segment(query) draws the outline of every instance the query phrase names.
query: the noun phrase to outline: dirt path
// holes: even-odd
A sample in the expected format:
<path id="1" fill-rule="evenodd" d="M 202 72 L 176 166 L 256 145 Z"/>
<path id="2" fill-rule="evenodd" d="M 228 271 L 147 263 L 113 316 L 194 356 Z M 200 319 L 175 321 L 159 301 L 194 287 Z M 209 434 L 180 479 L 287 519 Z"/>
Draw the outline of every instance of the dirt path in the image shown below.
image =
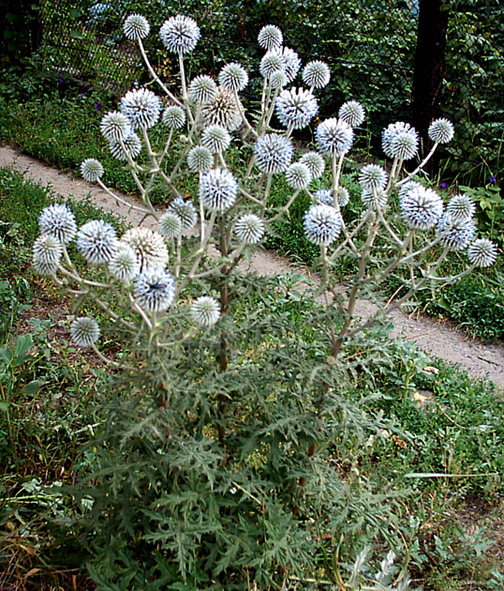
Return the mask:
<path id="1" fill-rule="evenodd" d="M 484 345 L 477 340 L 469 338 L 446 321 L 441 322 L 424 316 L 411 316 L 402 311 L 397 311 L 391 315 L 394 325 L 393 335 L 416 342 L 424 351 L 429 352 L 449 362 L 458 364 L 474 376 L 486 376 L 504 388 L 504 345 Z M 81 199 L 89 195 L 94 203 L 106 210 L 121 214 L 135 225 L 139 222 L 141 216 L 122 205 L 117 205 L 111 197 L 96 186 L 81 179 L 75 179 L 34 159 L 18 153 L 10 147 L 0 147 L 0 167 L 10 167 L 25 174 L 30 179 L 43 185 L 50 185 L 56 194 Z M 254 256 L 251 265 L 259 274 L 278 274 L 300 269 L 291 266 L 288 261 L 268 251 L 260 250 Z M 368 317 L 373 311 L 373 305 L 366 301 L 360 301 L 356 313 L 363 317 Z"/>

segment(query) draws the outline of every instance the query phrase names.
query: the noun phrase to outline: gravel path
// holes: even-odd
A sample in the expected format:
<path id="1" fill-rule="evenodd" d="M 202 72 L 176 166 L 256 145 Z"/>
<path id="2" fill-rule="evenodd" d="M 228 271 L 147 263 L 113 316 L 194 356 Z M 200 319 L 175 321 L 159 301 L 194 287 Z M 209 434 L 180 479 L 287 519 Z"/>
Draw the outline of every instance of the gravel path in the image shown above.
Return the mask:
<path id="1" fill-rule="evenodd" d="M 499 386 L 504 388 L 504 345 L 496 344 L 486 345 L 475 339 L 470 338 L 446 321 L 439 321 L 425 316 L 409 315 L 402 311 L 396 311 L 391 315 L 394 325 L 393 335 L 416 342 L 424 351 L 429 352 L 449 362 L 458 364 L 475 377 L 487 377 Z M 138 224 L 141 217 L 135 210 L 129 211 L 125 205 L 117 205 L 109 195 L 94 185 L 83 180 L 73 178 L 30 157 L 21 154 L 6 145 L 0 148 L 0 167 L 10 167 L 25 174 L 27 178 L 43 185 L 50 185 L 56 194 L 81 199 L 89 195 L 94 203 L 106 210 L 122 215 L 134 224 Z M 275 274 L 293 271 L 299 272 L 299 268 L 291 266 L 288 261 L 268 251 L 261 250 L 256 252 L 250 265 L 260 274 Z M 364 318 L 373 313 L 374 306 L 369 302 L 360 300 L 356 313 Z"/>

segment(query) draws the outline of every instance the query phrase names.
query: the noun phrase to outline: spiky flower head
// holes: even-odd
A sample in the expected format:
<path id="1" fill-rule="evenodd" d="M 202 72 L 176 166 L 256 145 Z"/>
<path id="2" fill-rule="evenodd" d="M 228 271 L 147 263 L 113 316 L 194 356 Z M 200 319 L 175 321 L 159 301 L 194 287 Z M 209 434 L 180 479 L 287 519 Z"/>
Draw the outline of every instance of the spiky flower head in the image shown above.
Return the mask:
<path id="1" fill-rule="evenodd" d="M 182 230 L 188 230 L 194 227 L 197 222 L 198 216 L 195 207 L 191 201 L 186 201 L 180 197 L 178 197 L 173 200 L 169 206 L 168 211 L 176 214 L 180 218 L 182 225 Z"/>
<path id="2" fill-rule="evenodd" d="M 309 87 L 319 89 L 325 87 L 329 83 L 330 77 L 330 70 L 326 63 L 321 61 L 312 61 L 307 64 L 303 70 L 302 75 L 303 82 Z"/>
<path id="3" fill-rule="evenodd" d="M 294 87 L 294 88 L 282 91 L 276 100 L 275 107 L 276 113 L 278 118 L 283 125 L 287 127 L 291 126 L 295 129 L 301 129 L 307 126 L 313 118 L 318 112 L 318 104 L 317 100 L 311 91 Z"/>
<path id="4" fill-rule="evenodd" d="M 178 129 L 182 128 L 185 123 L 186 118 L 184 110 L 180 107 L 176 105 L 171 105 L 166 108 L 163 113 L 162 118 L 162 122 L 170 129 Z"/>
<path id="5" fill-rule="evenodd" d="M 77 317 L 72 323 L 70 329 L 70 334 L 76 345 L 82 348 L 89 348 L 96 344 L 100 337 L 100 329 L 98 324 L 94 319 L 87 317 Z"/>
<path id="6" fill-rule="evenodd" d="M 137 158 L 140 153 L 142 148 L 142 144 L 140 139 L 136 133 L 132 132 L 121 142 L 109 142 L 109 148 L 112 156 L 117 159 L 123 161 L 128 160 L 128 155 L 133 160 Z"/>
<path id="7" fill-rule="evenodd" d="M 195 323 L 201 326 L 208 327 L 214 325 L 219 320 L 220 314 L 220 307 L 218 302 L 213 297 L 207 296 L 201 296 L 194 301 L 190 309 L 190 313 L 192 318 Z"/>
<path id="8" fill-rule="evenodd" d="M 473 239 L 476 233 L 476 227 L 473 220 L 453 221 L 448 213 L 445 212 L 440 218 L 437 225 L 436 231 L 440 240 L 440 244 L 446 248 L 455 251 L 459 251 L 465 249 Z"/>
<path id="9" fill-rule="evenodd" d="M 214 99 L 203 106 L 202 111 L 203 120 L 206 125 L 216 124 L 226 128 L 230 132 L 235 130 L 240 126 L 242 119 L 239 107 L 233 94 L 219 86 L 216 95 Z"/>
<path id="10" fill-rule="evenodd" d="M 81 174 L 84 179 L 89 182 L 95 182 L 101 178 L 104 174 L 104 170 L 103 166 L 100 161 L 92 158 L 86 158 L 81 164 L 80 168 Z"/>
<path id="11" fill-rule="evenodd" d="M 350 197 L 348 190 L 344 187 L 340 185 L 336 191 L 336 198 L 339 206 L 342 207 L 346 206 L 349 203 Z"/>
<path id="12" fill-rule="evenodd" d="M 277 174 L 285 171 L 290 164 L 293 156 L 293 147 L 290 141 L 284 136 L 277 134 L 267 134 L 258 138 L 254 148 L 256 164 L 260 171 L 269 174 Z"/>
<path id="13" fill-rule="evenodd" d="M 454 128 L 451 122 L 444 118 L 439 118 L 431 123 L 428 129 L 428 133 L 429 137 L 433 142 L 441 144 L 448 143 L 453 138 L 454 134 Z"/>
<path id="14" fill-rule="evenodd" d="M 233 92 L 240 92 L 247 86 L 249 79 L 247 71 L 238 63 L 229 63 L 223 67 L 218 76 L 219 84 L 226 90 Z"/>
<path id="15" fill-rule="evenodd" d="M 114 111 L 106 114 L 101 120 L 100 129 L 103 136 L 109 141 L 118 141 L 122 140 L 132 132 L 129 119 L 122 112 Z"/>
<path id="16" fill-rule="evenodd" d="M 33 247 L 33 265 L 37 273 L 44 275 L 54 275 L 56 272 L 63 253 L 63 248 L 61 242 L 51 235 L 43 234 L 35 240 Z"/>
<path id="17" fill-rule="evenodd" d="M 357 101 L 352 100 L 344 103 L 340 108 L 338 114 L 339 118 L 352 127 L 358 127 L 364 122 L 365 118 L 365 111 L 363 106 Z"/>
<path id="18" fill-rule="evenodd" d="M 468 257 L 471 264 L 480 267 L 489 267 L 494 263 L 497 257 L 497 248 L 494 243 L 487 239 L 476 239 L 468 246 L 467 253 Z"/>
<path id="19" fill-rule="evenodd" d="M 235 202 L 238 189 L 238 184 L 234 176 L 228 170 L 217 168 L 206 172 L 201 178 L 199 186 L 199 196 L 202 204 L 205 209 L 212 211 L 222 212 L 230 208 Z"/>
<path id="20" fill-rule="evenodd" d="M 177 15 L 165 21 L 160 30 L 160 37 L 163 43 L 169 52 L 184 54 L 193 51 L 201 35 L 200 30 L 195 21 L 188 17 L 181 15 Z"/>
<path id="21" fill-rule="evenodd" d="M 298 162 L 289 166 L 285 174 L 286 180 L 289 186 L 295 190 L 299 190 L 307 188 L 311 181 L 312 177 L 309 169 L 304 163 Z"/>
<path id="22" fill-rule="evenodd" d="M 370 191 L 365 189 L 363 189 L 361 196 L 361 201 L 366 207 L 368 211 L 375 211 L 378 209 L 382 209 L 386 207 L 388 199 L 387 193 L 382 189 L 375 189 Z"/>
<path id="23" fill-rule="evenodd" d="M 411 180 L 399 186 L 399 190 L 398 195 L 400 201 L 407 193 L 413 189 L 421 188 L 422 189 L 424 188 L 422 184 L 416 181 L 411 181 Z"/>
<path id="24" fill-rule="evenodd" d="M 453 221 L 463 221 L 473 218 L 476 208 L 474 203 L 470 197 L 464 194 L 460 194 L 451 198 L 447 205 L 447 212 Z"/>
<path id="25" fill-rule="evenodd" d="M 173 302 L 175 297 L 175 280 L 164 268 L 158 267 L 151 267 L 140 273 L 135 281 L 134 294 L 137 302 L 140 307 L 147 312 L 158 312 L 163 311 L 169 308 Z"/>
<path id="26" fill-rule="evenodd" d="M 315 133 L 317 145 L 323 154 L 330 156 L 342 156 L 348 153 L 351 148 L 353 140 L 353 131 L 352 127 L 340 119 L 334 118 L 330 118 L 319 124 Z"/>
<path id="27" fill-rule="evenodd" d="M 288 83 L 292 82 L 298 73 L 301 66 L 301 61 L 297 53 L 293 50 L 287 47 L 284 47 L 278 51 L 283 56 L 284 62 L 284 67 L 287 78 Z"/>
<path id="28" fill-rule="evenodd" d="M 258 38 L 258 42 L 260 46 L 264 49 L 269 50 L 276 48 L 281 48 L 283 41 L 283 35 L 280 29 L 274 25 L 267 25 L 263 26 L 259 33 Z"/>
<path id="29" fill-rule="evenodd" d="M 150 29 L 150 25 L 146 18 L 141 15 L 137 14 L 131 14 L 125 19 L 123 26 L 123 31 L 127 39 L 133 41 L 137 41 L 146 38 L 149 33 Z"/>
<path id="30" fill-rule="evenodd" d="M 361 186 L 365 191 L 382 190 L 385 188 L 388 176 L 386 171 L 381 166 L 370 164 L 362 167 L 359 174 L 359 182 Z"/>
<path id="31" fill-rule="evenodd" d="M 396 122 L 388 126 L 382 133 L 382 148 L 387 157 L 394 159 L 396 158 L 401 161 L 408 160 L 414 157 L 418 150 L 418 135 L 415 129 L 405 122 Z"/>
<path id="32" fill-rule="evenodd" d="M 129 230 L 122 236 L 121 241 L 131 247 L 135 253 L 140 265 L 140 271 L 142 272 L 149 268 L 157 267 L 163 268 L 168 261 L 168 253 L 166 245 L 162 236 L 158 233 L 150 229 L 141 227 L 136 227 Z"/>
<path id="33" fill-rule="evenodd" d="M 115 255 L 109 263 L 109 270 L 112 276 L 126 283 L 134 279 L 140 273 L 140 264 L 137 255 L 131 246 L 123 242 L 119 241 L 117 245 L 117 251 Z"/>
<path id="34" fill-rule="evenodd" d="M 273 72 L 269 78 L 270 85 L 274 89 L 279 89 L 285 87 L 288 83 L 287 76 L 283 70 L 279 70 Z"/>
<path id="35" fill-rule="evenodd" d="M 245 214 L 236 221 L 234 228 L 234 232 L 239 241 L 249 245 L 258 243 L 264 235 L 264 223 L 262 219 L 254 214 Z"/>
<path id="36" fill-rule="evenodd" d="M 318 202 L 318 203 L 333 206 L 335 205 L 334 200 L 334 193 L 332 189 L 318 189 L 314 195 Z M 336 202 L 339 207 L 343 207 L 348 204 L 349 200 L 349 194 L 347 189 L 341 186 L 336 190 Z"/>
<path id="37" fill-rule="evenodd" d="M 171 211 L 166 211 L 161 217 L 159 221 L 160 234 L 166 238 L 171 239 L 176 238 L 181 235 L 182 231 L 182 221 L 178 215 Z"/>
<path id="38" fill-rule="evenodd" d="M 299 162 L 306 165 L 310 172 L 313 179 L 316 179 L 322 176 L 325 168 L 325 160 L 319 153 L 312 151 L 306 153 L 300 158 Z"/>
<path id="39" fill-rule="evenodd" d="M 83 225 L 79 230 L 77 234 L 77 247 L 88 262 L 92 264 L 100 264 L 110 262 L 117 252 L 117 244 L 118 242 L 115 231 L 112 225 L 102 220 L 92 220 Z"/>
<path id="40" fill-rule="evenodd" d="M 441 197 L 434 191 L 419 184 L 399 195 L 399 201 L 402 217 L 407 226 L 412 229 L 427 230 L 434 227 L 438 222 L 443 212 L 444 207 Z"/>
<path id="41" fill-rule="evenodd" d="M 211 102 L 216 99 L 218 87 L 214 79 L 207 75 L 200 75 L 193 79 L 189 86 L 188 93 L 190 99 L 197 103 L 204 104 Z"/>
<path id="42" fill-rule="evenodd" d="M 342 226 L 342 219 L 338 210 L 328 205 L 322 204 L 317 204 L 310 207 L 305 215 L 303 224 L 306 235 L 309 241 L 319 245 L 329 245 L 339 236 Z"/>
<path id="43" fill-rule="evenodd" d="M 65 205 L 54 204 L 43 209 L 39 216 L 39 226 L 42 234 L 50 235 L 63 244 L 69 243 L 75 236 L 77 229 L 74 215 L 70 209 Z"/>
<path id="44" fill-rule="evenodd" d="M 203 131 L 202 138 L 202 145 L 209 150 L 211 154 L 216 154 L 221 153 L 229 147 L 231 141 L 231 137 L 226 128 L 219 125 L 211 125 Z"/>
<path id="45" fill-rule="evenodd" d="M 212 168 L 213 162 L 212 154 L 208 148 L 203 146 L 196 146 L 190 150 L 187 158 L 187 162 L 190 170 L 194 172 L 201 173 L 208 171 Z"/>
<path id="46" fill-rule="evenodd" d="M 285 84 L 289 83 L 288 82 L 287 75 L 285 72 L 285 62 L 282 55 L 276 51 L 268 51 L 261 60 L 259 69 L 261 74 L 265 79 L 270 80 L 273 74 L 277 72 L 282 72 L 285 76 Z"/>
<path id="47" fill-rule="evenodd" d="M 159 119 L 161 108 L 161 101 L 153 92 L 145 88 L 141 88 L 128 91 L 124 97 L 120 100 L 120 107 L 121 111 L 129 120 L 133 129 L 147 129 L 153 127 Z"/>

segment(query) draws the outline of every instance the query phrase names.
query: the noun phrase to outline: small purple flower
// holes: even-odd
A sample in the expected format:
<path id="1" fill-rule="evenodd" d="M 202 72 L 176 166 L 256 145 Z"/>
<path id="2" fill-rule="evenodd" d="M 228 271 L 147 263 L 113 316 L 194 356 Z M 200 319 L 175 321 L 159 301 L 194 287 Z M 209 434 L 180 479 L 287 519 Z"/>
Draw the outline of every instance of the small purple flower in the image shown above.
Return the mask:
<path id="1" fill-rule="evenodd" d="M 440 185 L 441 188 L 446 188 L 447 184 L 444 182 L 443 181 Z"/>
<path id="2" fill-rule="evenodd" d="M 59 77 L 59 82 L 60 84 L 64 82 L 64 75 L 61 71 Z"/>
<path id="3" fill-rule="evenodd" d="M 493 183 L 496 182 L 496 177 L 492 175 L 489 179 L 489 182 Z"/>
<path id="4" fill-rule="evenodd" d="M 99 100 L 95 103 L 94 104 L 95 108 L 99 111 L 101 110 L 101 100 Z"/>

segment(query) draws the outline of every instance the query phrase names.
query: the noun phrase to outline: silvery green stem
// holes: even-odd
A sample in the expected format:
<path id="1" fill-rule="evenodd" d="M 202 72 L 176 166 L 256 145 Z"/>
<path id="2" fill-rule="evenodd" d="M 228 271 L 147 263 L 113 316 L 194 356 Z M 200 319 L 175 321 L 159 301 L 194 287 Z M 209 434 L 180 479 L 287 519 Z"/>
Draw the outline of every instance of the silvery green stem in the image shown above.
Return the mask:
<path id="1" fill-rule="evenodd" d="M 287 128 L 285 132 L 285 137 L 289 139 L 292 133 L 294 126 L 294 124 L 292 123 L 290 123 Z"/>
<path id="2" fill-rule="evenodd" d="M 75 280 L 77 283 L 87 285 L 93 287 L 103 288 L 110 289 L 112 285 L 87 280 L 81 277 L 77 274 L 75 274 L 68 270 L 64 267 L 60 265 L 58 268 L 63 274 Z"/>
<path id="3" fill-rule="evenodd" d="M 378 217 L 380 221 L 383 225 L 395 243 L 400 246 L 404 243 L 403 242 L 396 234 L 392 228 L 388 223 L 384 215 L 383 216 L 383 211 L 381 207 L 378 205 L 377 207 Z"/>
<path id="4" fill-rule="evenodd" d="M 190 123 L 194 122 L 191 110 L 188 105 L 188 101 L 186 81 L 184 63 L 183 59 L 183 55 L 181 51 L 179 51 L 178 54 L 179 67 L 180 71 L 182 91 L 182 96 L 186 112 L 188 116 Z"/>
<path id="5" fill-rule="evenodd" d="M 125 205 L 129 208 L 129 211 L 133 210 L 141 212 L 147 214 L 147 215 L 151 213 L 150 210 L 137 206 L 123 199 L 117 195 L 112 191 L 103 183 L 101 179 L 98 179 L 97 181 L 100 187 L 118 203 Z"/>
<path id="6" fill-rule="evenodd" d="M 254 128 L 251 125 L 247 119 L 246 114 L 240 99 L 237 91 L 235 90 L 233 94 L 241 116 L 242 120 L 246 127 L 248 132 L 252 133 L 252 134 L 257 140 L 258 134 Z M 249 134 L 245 133 L 244 138 Z"/>
<path id="7" fill-rule="evenodd" d="M 252 154 L 248 167 L 246 172 L 245 179 L 248 179 L 250 176 L 252 172 L 253 167 L 255 163 L 255 154 Z"/>
<path id="8" fill-rule="evenodd" d="M 173 135 L 173 130 L 174 129 L 170 128 L 168 137 L 163 150 L 161 154 L 161 156 L 159 160 L 159 166 L 161 166 L 167 153 L 170 146 Z"/>
<path id="9" fill-rule="evenodd" d="M 401 244 L 397 257 L 381 272 L 379 276 L 369 277 L 364 280 L 365 283 L 372 280 L 380 282 L 384 278 L 399 265 L 407 259 L 402 258 L 404 254 L 411 244 L 412 239 L 414 235 L 414 231 L 410 230 Z"/>
<path id="10" fill-rule="evenodd" d="M 142 136 L 144 140 L 149 158 L 151 162 L 152 167 L 149 173 L 151 176 L 150 183 L 149 187 L 152 183 L 153 176 L 158 173 L 159 173 L 165 182 L 177 193 L 175 189 L 171 184 L 171 182 L 164 171 L 161 168 L 157 160 L 157 157 L 152 148 L 146 129 L 142 127 Z M 149 191 L 145 190 L 145 200 L 150 208 L 154 213 L 154 209 L 148 197 L 148 192 Z"/>
<path id="11" fill-rule="evenodd" d="M 191 269 L 180 285 L 178 291 L 181 292 L 187 284 L 189 280 L 193 279 L 195 275 L 195 272 L 199 265 L 202 257 L 205 253 L 206 247 L 214 225 L 217 213 L 214 211 L 212 211 L 206 230 L 205 238 L 203 244 L 197 253 Z"/>
<path id="12" fill-rule="evenodd" d="M 270 103 L 266 117 L 265 127 L 266 129 L 269 127 L 274 111 L 276 100 L 281 89 L 277 88 L 274 92 Z"/>
<path id="13" fill-rule="evenodd" d="M 265 220 L 266 223 L 270 223 L 275 221 L 283 215 L 290 207 L 299 193 L 300 193 L 301 189 L 297 189 L 292 195 L 289 200 L 285 205 L 280 208 L 279 212 L 272 217 Z"/>
<path id="14" fill-rule="evenodd" d="M 344 242 L 338 246 L 336 250 L 333 252 L 329 258 L 329 262 L 333 262 L 348 243 L 355 254 L 360 254 L 357 248 L 353 242 L 353 237 L 357 235 L 360 230 L 368 221 L 365 216 L 358 224 L 351 233 L 346 233 Z"/>
<path id="15" fill-rule="evenodd" d="M 262 201 L 254 197 L 247 192 L 240 186 L 239 188 L 239 192 L 243 194 L 244 196 L 252 201 L 257 204 L 262 205 Z"/>
<path id="16" fill-rule="evenodd" d="M 107 358 L 97 349 L 96 345 L 93 344 L 91 347 L 98 357 L 105 363 L 114 367 L 121 369 L 126 369 L 136 371 L 138 371 L 138 368 L 134 368 L 133 366 L 122 364 Z"/>
<path id="17" fill-rule="evenodd" d="M 393 162 L 392 168 L 390 173 L 389 180 L 387 185 L 386 192 L 388 194 L 397 174 L 398 163 L 400 162 L 398 158 L 396 157 Z"/>
<path id="18" fill-rule="evenodd" d="M 433 146 L 430 151 L 424 159 L 415 169 L 415 170 L 408 174 L 405 178 L 400 181 L 398 181 L 397 185 L 400 186 L 404 184 L 413 178 L 418 172 L 422 170 L 425 165 L 430 159 L 436 150 L 440 143 L 436 142 Z"/>
<path id="19" fill-rule="evenodd" d="M 133 160 L 122 139 L 120 139 L 119 142 L 126 155 L 128 163 L 131 166 L 130 171 L 137 187 L 140 193 L 142 200 L 145 201 L 145 189 L 140 181 L 136 172 L 136 169 L 140 167 L 136 164 Z"/>
<path id="20" fill-rule="evenodd" d="M 199 327 L 192 327 L 188 333 L 179 339 L 175 341 L 167 342 L 158 342 L 155 344 L 159 347 L 163 348 L 172 347 L 176 345 L 180 344 L 197 335 L 199 331 Z"/>
<path id="21" fill-rule="evenodd" d="M 337 162 L 337 156 L 335 153 L 332 157 L 332 182 L 333 193 L 334 207 L 339 210 L 340 209 L 339 204 L 337 197 L 337 192 L 339 188 L 339 185 L 342 167 L 344 159 L 344 155 L 340 156 Z"/>
<path id="22" fill-rule="evenodd" d="M 433 275 L 427 275 L 427 279 L 435 281 L 442 281 L 448 283 L 455 281 L 465 276 L 471 272 L 475 269 L 477 265 L 471 264 L 467 269 L 460 273 L 456 275 L 452 275 L 440 277 Z"/>
<path id="23" fill-rule="evenodd" d="M 175 276 L 175 278 L 178 278 L 180 273 L 181 260 L 182 242 L 182 238 L 180 234 L 177 236 L 176 257 L 176 264 L 174 272 Z M 203 222 L 201 223 L 204 223 L 204 219 Z"/>
<path id="24" fill-rule="evenodd" d="M 162 89 L 170 99 L 178 105 L 178 106 L 183 107 L 183 105 L 167 88 L 157 75 L 153 69 L 149 61 L 147 56 L 141 39 L 138 39 L 138 41 L 141 53 L 148 70 L 153 79 L 159 84 Z"/>
<path id="25" fill-rule="evenodd" d="M 151 322 L 149 318 L 139 305 L 137 303 L 133 297 L 131 293 L 128 296 L 131 304 L 134 310 L 138 313 L 139 313 L 142 318 L 150 331 L 152 331 L 152 326 Z"/>
<path id="26" fill-rule="evenodd" d="M 272 174 L 268 174 L 267 176 L 266 185 L 264 192 L 264 197 L 263 195 L 260 217 L 264 219 L 264 217 L 267 205 L 267 201 L 269 196 L 272 182 Z"/>

